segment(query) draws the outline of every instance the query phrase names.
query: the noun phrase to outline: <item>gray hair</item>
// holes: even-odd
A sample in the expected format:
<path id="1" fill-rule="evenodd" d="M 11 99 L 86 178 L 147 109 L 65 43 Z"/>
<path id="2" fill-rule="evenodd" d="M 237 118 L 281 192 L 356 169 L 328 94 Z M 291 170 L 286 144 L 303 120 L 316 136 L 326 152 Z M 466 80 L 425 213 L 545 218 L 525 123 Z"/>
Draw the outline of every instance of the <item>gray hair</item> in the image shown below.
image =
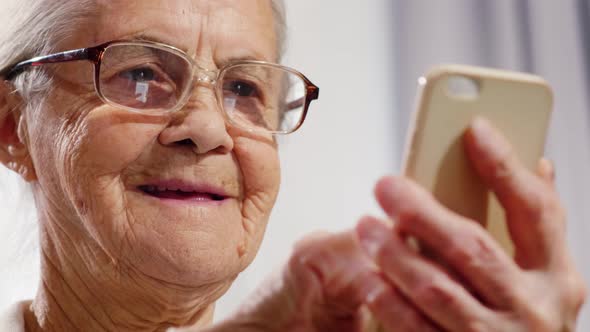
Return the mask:
<path id="1" fill-rule="evenodd" d="M 54 46 L 73 32 L 78 22 L 88 14 L 88 10 L 91 0 L 66 1 L 12 0 L 2 0 L 0 7 L 0 19 L 4 22 L 8 22 L 0 30 L 0 68 L 4 69 L 16 63 L 38 55 L 48 54 L 54 51 Z M 32 70 L 17 76 L 13 83 L 16 89 L 21 95 L 27 104 L 35 101 L 35 97 L 48 90 L 50 81 L 48 77 L 41 71 Z"/>
<path id="2" fill-rule="evenodd" d="M 94 0 L 0 0 L 0 21 L 5 22 L 0 29 L 0 71 L 18 62 L 36 56 L 55 52 L 54 46 L 64 39 L 73 34 L 79 22 L 92 14 Z M 49 77 L 41 71 L 32 70 L 17 76 L 14 81 L 15 88 L 23 98 L 28 106 L 40 101 L 37 97 L 45 94 L 51 86 Z M 275 17 L 275 26 L 279 52 L 278 57 L 279 61 L 285 51 L 286 31 L 286 13 L 284 0 L 270 0 Z"/>

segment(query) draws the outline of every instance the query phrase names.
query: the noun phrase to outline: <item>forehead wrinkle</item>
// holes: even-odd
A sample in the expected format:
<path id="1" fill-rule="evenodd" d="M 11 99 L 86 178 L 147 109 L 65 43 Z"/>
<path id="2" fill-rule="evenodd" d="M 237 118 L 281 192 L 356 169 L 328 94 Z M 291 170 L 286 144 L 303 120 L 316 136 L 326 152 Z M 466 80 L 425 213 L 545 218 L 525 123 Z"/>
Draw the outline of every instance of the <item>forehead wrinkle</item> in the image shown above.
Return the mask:
<path id="1" fill-rule="evenodd" d="M 97 23 L 93 24 L 95 35 L 91 44 L 87 41 L 79 47 L 86 47 L 118 39 L 137 39 L 143 36 L 181 49 L 203 66 L 212 69 L 219 68 L 235 59 L 252 59 L 270 61 L 276 61 L 278 54 L 277 36 L 274 26 L 274 17 L 270 0 L 220 0 L 210 1 L 188 0 L 167 1 L 159 0 L 126 1 L 120 0 L 96 0 L 98 5 Z"/>
<path id="2" fill-rule="evenodd" d="M 196 20 L 193 16 L 194 6 L 194 1 L 173 1 L 151 0 L 133 1 L 111 0 L 98 0 L 104 4 L 98 12 L 100 17 L 97 26 L 97 36 L 94 44 L 104 43 L 108 41 L 143 35 L 152 36 L 170 45 L 188 51 L 200 42 L 197 38 L 199 25 L 192 23 Z M 186 36 L 195 36 L 188 41 Z M 191 6 L 182 6 L 187 3 Z"/>
<path id="3" fill-rule="evenodd" d="M 221 64 L 226 64 L 236 60 L 246 59 L 261 60 L 272 62 L 278 58 L 278 38 L 274 23 L 274 15 L 270 4 L 270 0 L 251 0 L 251 15 L 246 16 L 237 8 L 229 6 L 223 15 L 217 15 L 213 18 L 218 21 L 221 33 L 225 33 L 230 30 L 240 36 L 239 38 L 226 38 L 218 37 L 217 41 L 222 47 L 215 47 L 215 62 Z M 254 28 L 251 23 L 255 23 Z"/>

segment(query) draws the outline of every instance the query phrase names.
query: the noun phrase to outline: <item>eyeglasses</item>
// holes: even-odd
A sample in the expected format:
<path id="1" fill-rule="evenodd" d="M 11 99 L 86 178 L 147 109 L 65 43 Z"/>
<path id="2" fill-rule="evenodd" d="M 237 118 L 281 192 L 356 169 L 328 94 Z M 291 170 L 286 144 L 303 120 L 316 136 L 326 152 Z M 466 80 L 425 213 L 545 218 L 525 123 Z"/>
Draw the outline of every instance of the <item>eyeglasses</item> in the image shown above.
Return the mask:
<path id="1" fill-rule="evenodd" d="M 211 86 L 214 90 L 217 102 L 229 123 L 246 130 L 274 134 L 288 134 L 297 130 L 304 122 L 311 102 L 319 98 L 319 88 L 302 74 L 294 69 L 268 62 L 247 60 L 230 63 L 219 70 L 209 70 L 199 67 L 194 60 L 184 52 L 174 47 L 160 43 L 145 41 L 114 41 L 93 47 L 73 50 L 34 58 L 17 64 L 0 73 L 7 80 L 11 80 L 29 68 L 49 64 L 86 60 L 94 63 L 94 85 L 97 94 L 105 103 L 134 112 L 152 115 L 160 115 L 177 111 L 185 106 L 193 93 L 195 84 Z"/>

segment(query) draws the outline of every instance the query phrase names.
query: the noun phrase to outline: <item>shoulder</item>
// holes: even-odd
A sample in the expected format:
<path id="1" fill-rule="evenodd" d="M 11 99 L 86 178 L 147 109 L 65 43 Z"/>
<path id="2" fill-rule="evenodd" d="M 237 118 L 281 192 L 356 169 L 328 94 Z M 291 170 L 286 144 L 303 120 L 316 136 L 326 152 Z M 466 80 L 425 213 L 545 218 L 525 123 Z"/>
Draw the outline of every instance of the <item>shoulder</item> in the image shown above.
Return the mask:
<path id="1" fill-rule="evenodd" d="M 20 302 L 15 304 L 14 304 L 9 307 L 0 309 L 0 332 L 25 332 L 24 323 L 24 313 L 28 302 Z"/>

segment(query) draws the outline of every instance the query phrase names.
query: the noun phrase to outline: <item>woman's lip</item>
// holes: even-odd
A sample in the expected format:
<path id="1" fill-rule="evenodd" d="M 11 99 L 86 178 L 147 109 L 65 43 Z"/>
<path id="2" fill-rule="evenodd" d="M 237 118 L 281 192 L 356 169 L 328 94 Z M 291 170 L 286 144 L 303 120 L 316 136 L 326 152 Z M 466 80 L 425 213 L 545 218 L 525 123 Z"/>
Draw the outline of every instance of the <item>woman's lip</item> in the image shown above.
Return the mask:
<path id="1" fill-rule="evenodd" d="M 169 201 L 187 202 L 200 203 L 220 203 L 226 201 L 227 199 L 226 197 L 205 193 L 201 193 L 189 192 L 189 193 L 178 191 L 159 191 L 151 189 L 141 188 L 140 189 L 144 194 L 157 199 Z"/>
<path id="2" fill-rule="evenodd" d="M 149 181 L 136 187 L 143 192 L 172 192 L 193 193 L 196 195 L 209 195 L 225 199 L 230 196 L 224 189 L 211 184 L 197 184 L 186 181 L 172 179 L 174 180 L 163 180 Z"/>

